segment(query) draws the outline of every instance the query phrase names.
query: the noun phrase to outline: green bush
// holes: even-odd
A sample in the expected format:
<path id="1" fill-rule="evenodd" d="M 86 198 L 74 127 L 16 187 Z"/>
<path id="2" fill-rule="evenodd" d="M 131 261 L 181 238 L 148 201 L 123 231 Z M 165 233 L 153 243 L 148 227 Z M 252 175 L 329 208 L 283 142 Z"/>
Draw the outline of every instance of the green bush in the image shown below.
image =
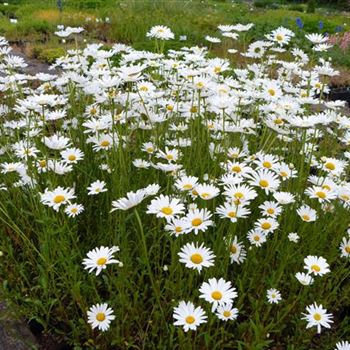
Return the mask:
<path id="1" fill-rule="evenodd" d="M 16 16 L 16 12 L 18 8 L 18 6 L 10 4 L 7 6 L 0 4 L 0 13 L 4 15 L 5 16 L 10 17 L 14 17 Z"/>
<path id="2" fill-rule="evenodd" d="M 337 46 L 335 46 L 330 52 L 330 57 L 332 58 L 333 62 L 334 65 L 338 66 L 342 66 L 348 68 L 350 71 L 350 52 L 349 48 L 346 52 L 344 52 Z"/>
<path id="3" fill-rule="evenodd" d="M 288 8 L 289 10 L 294 11 L 303 12 L 305 11 L 305 7 L 301 4 L 291 4 L 293 5 L 289 5 Z"/>
<path id="4" fill-rule="evenodd" d="M 276 8 L 274 9 L 280 8 L 280 6 L 276 1 L 272 0 L 255 0 L 254 2 L 254 6 L 258 8 L 269 8 L 271 9 Z"/>
<path id="5" fill-rule="evenodd" d="M 51 48 L 43 49 L 39 50 L 37 57 L 39 59 L 46 62 L 51 64 L 55 62 L 57 58 L 62 57 L 64 54 L 65 56 L 65 51 L 62 47 L 58 47 L 56 48 Z"/>
<path id="6" fill-rule="evenodd" d="M 309 0 L 307 6 L 307 13 L 315 13 L 316 7 L 316 0 Z"/>

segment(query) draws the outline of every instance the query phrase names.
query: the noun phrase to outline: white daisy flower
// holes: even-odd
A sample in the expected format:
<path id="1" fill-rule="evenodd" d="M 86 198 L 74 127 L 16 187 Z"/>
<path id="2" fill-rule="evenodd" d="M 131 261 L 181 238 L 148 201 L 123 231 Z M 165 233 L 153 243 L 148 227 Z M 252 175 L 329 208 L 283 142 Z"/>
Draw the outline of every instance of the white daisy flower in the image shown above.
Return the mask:
<path id="1" fill-rule="evenodd" d="M 64 150 L 60 152 L 63 161 L 67 163 L 72 163 L 74 164 L 83 159 L 84 155 L 84 154 L 80 149 L 76 148 L 69 148 Z"/>
<path id="2" fill-rule="evenodd" d="M 259 247 L 264 243 L 267 241 L 266 233 L 258 229 L 253 229 L 248 232 L 247 237 L 251 244 L 256 246 Z"/>
<path id="3" fill-rule="evenodd" d="M 300 238 L 300 236 L 296 233 L 294 232 L 292 232 L 288 234 L 288 237 L 289 241 L 296 243 L 298 243 L 298 242 Z"/>
<path id="4" fill-rule="evenodd" d="M 313 209 L 306 205 L 304 205 L 298 209 L 297 210 L 298 215 L 300 216 L 303 221 L 307 222 L 311 222 L 316 221 L 317 217 L 316 210 Z"/>
<path id="5" fill-rule="evenodd" d="M 280 184 L 280 180 L 279 180 L 277 175 L 271 171 L 266 169 L 261 169 L 246 176 L 250 179 L 250 183 L 252 186 L 256 186 L 264 190 L 266 194 L 277 191 L 278 188 Z"/>
<path id="6" fill-rule="evenodd" d="M 201 294 L 200 298 L 204 299 L 212 304 L 212 313 L 216 310 L 218 306 L 227 303 L 231 303 L 238 295 L 235 288 L 233 288 L 231 282 L 226 281 L 221 277 L 218 281 L 216 278 L 208 279 L 208 282 L 203 282 L 199 290 Z"/>
<path id="7" fill-rule="evenodd" d="M 89 187 L 87 187 L 88 193 L 88 195 L 96 195 L 100 193 L 108 191 L 107 190 L 107 188 L 105 188 L 106 184 L 105 181 L 102 181 L 98 180 L 91 183 Z"/>
<path id="8" fill-rule="evenodd" d="M 303 272 L 299 272 L 295 274 L 295 276 L 302 285 L 311 285 L 314 281 L 313 277 L 310 275 Z"/>
<path id="9" fill-rule="evenodd" d="M 113 314 L 113 310 L 107 306 L 109 305 L 105 303 L 101 304 L 97 304 L 91 307 L 87 313 L 88 317 L 88 321 L 91 325 L 93 329 L 97 328 L 102 331 L 104 331 L 108 330 L 110 325 L 111 321 L 115 319 L 115 317 Z"/>
<path id="10" fill-rule="evenodd" d="M 196 330 L 199 325 L 207 322 L 207 317 L 203 309 L 199 305 L 196 309 L 192 302 L 181 301 L 178 306 L 174 308 L 173 316 L 175 320 L 174 325 L 177 326 L 182 326 L 185 332 L 189 330 Z"/>
<path id="11" fill-rule="evenodd" d="M 74 203 L 67 206 L 64 211 L 68 216 L 69 217 L 75 217 L 84 211 L 84 209 L 83 205 Z"/>
<path id="12" fill-rule="evenodd" d="M 225 321 L 231 320 L 235 320 L 238 316 L 238 309 L 232 307 L 232 303 L 226 303 L 228 304 L 219 305 L 216 310 L 216 314 L 219 319 Z"/>
<path id="13" fill-rule="evenodd" d="M 174 39 L 174 34 L 169 27 L 162 25 L 155 25 L 157 26 L 153 26 L 146 35 L 146 36 L 150 38 L 153 38 L 161 40 L 167 40 Z"/>
<path id="14" fill-rule="evenodd" d="M 167 219 L 168 221 L 174 217 L 183 214 L 185 209 L 184 204 L 181 203 L 179 199 L 175 198 L 170 198 L 169 196 L 165 196 L 161 194 L 160 196 L 152 200 L 148 207 L 147 214 L 156 214 L 157 217 Z"/>
<path id="15" fill-rule="evenodd" d="M 215 256 L 211 250 L 205 247 L 203 243 L 198 247 L 198 243 L 188 243 L 183 246 L 178 254 L 180 258 L 179 260 L 182 264 L 183 262 L 187 268 L 196 269 L 200 273 L 203 267 L 209 267 L 214 265 L 213 258 L 214 260 Z"/>
<path id="16" fill-rule="evenodd" d="M 109 212 L 112 212 L 116 210 L 124 210 L 124 211 L 136 206 L 142 202 L 144 200 L 145 196 L 145 192 L 143 190 L 139 190 L 135 192 L 128 192 L 126 197 L 121 198 L 115 201 L 112 201 L 112 210 Z"/>
<path id="17" fill-rule="evenodd" d="M 348 341 L 341 341 L 337 343 L 336 344 L 336 348 L 333 350 L 350 350 L 350 342 Z"/>
<path id="18" fill-rule="evenodd" d="M 193 210 L 188 212 L 187 216 L 186 214 L 186 219 L 188 220 L 190 228 L 189 231 L 193 231 L 196 235 L 201 231 L 206 231 L 209 227 L 214 225 L 214 222 L 210 219 L 212 215 L 207 209 L 195 209 Z"/>
<path id="19" fill-rule="evenodd" d="M 350 256 L 350 238 L 343 237 L 342 241 L 339 248 L 341 252 L 341 257 L 344 257 L 349 258 Z"/>
<path id="20" fill-rule="evenodd" d="M 307 273 L 313 274 L 316 276 L 321 276 L 329 272 L 330 272 L 329 266 L 327 262 L 323 257 L 311 256 L 307 256 L 304 260 L 304 268 L 309 272 Z"/>
<path id="21" fill-rule="evenodd" d="M 41 201 L 43 204 L 53 208 L 55 211 L 59 211 L 60 206 L 70 202 L 70 200 L 76 198 L 74 194 L 74 189 L 70 188 L 63 188 L 59 186 L 60 187 L 58 187 L 52 191 L 51 191 L 47 189 L 46 188 L 44 193 L 40 194 L 41 198 Z"/>
<path id="22" fill-rule="evenodd" d="M 267 290 L 267 298 L 269 303 L 272 304 L 274 303 L 277 304 L 282 300 L 281 293 L 276 289 L 272 288 L 272 289 Z"/>
<path id="23" fill-rule="evenodd" d="M 227 202 L 222 205 L 217 207 L 216 209 L 216 213 L 221 216 L 219 217 L 222 218 L 226 218 L 230 220 L 233 223 L 237 222 L 238 217 L 239 218 L 244 218 L 248 217 L 251 213 L 249 209 L 243 206 L 239 205 L 238 206 Z"/>
<path id="24" fill-rule="evenodd" d="M 319 306 L 315 303 L 306 307 L 306 309 L 307 313 L 303 313 L 304 317 L 302 317 L 302 319 L 307 321 L 308 323 L 306 327 L 306 328 L 310 328 L 314 326 L 318 327 L 317 328 L 317 333 L 321 333 L 321 327 L 330 328 L 331 328 L 330 324 L 333 323 L 332 318 L 333 318 L 332 314 L 328 313 L 326 309 L 324 309 L 321 304 Z"/>
<path id="25" fill-rule="evenodd" d="M 84 269 L 87 269 L 89 273 L 96 270 L 96 276 L 100 274 L 102 270 L 107 268 L 107 265 L 114 263 L 118 263 L 120 262 L 113 257 L 114 253 L 119 252 L 119 247 L 114 246 L 110 248 L 102 246 L 99 248 L 95 248 L 87 253 L 87 257 L 83 261 Z"/>
<path id="26" fill-rule="evenodd" d="M 231 263 L 235 262 L 238 264 L 242 263 L 246 258 L 246 251 L 244 246 L 242 242 L 238 242 L 238 238 L 235 235 L 231 241 L 226 239 L 225 239 L 229 246 L 230 255 Z"/>

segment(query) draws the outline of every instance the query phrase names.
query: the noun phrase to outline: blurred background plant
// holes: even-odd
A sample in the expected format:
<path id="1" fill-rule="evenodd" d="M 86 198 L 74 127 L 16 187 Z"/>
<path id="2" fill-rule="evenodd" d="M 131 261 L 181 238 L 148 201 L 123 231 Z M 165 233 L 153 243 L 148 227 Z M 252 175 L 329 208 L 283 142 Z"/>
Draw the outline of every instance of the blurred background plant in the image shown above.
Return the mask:
<path id="1" fill-rule="evenodd" d="M 317 32 L 332 35 L 345 32 L 350 24 L 348 0 L 325 1 L 321 0 L 298 1 L 276 0 L 256 0 L 252 3 L 239 1 L 217 0 L 170 1 L 148 0 L 140 1 L 110 0 L 14 0 L 9 3 L 0 3 L 0 34 L 5 36 L 13 44 L 19 46 L 29 55 L 51 63 L 62 54 L 63 50 L 71 47 L 70 43 L 64 44 L 53 34 L 58 25 L 73 26 L 83 26 L 86 30 L 85 40 L 89 42 L 95 40 L 102 41 L 108 44 L 116 42 L 131 44 L 137 49 L 152 49 L 152 44 L 144 35 L 148 28 L 157 24 L 169 25 L 177 36 L 171 44 L 172 48 L 195 45 L 206 45 L 204 38 L 206 34 L 215 35 L 218 24 L 242 23 L 255 22 L 255 27 L 246 39 L 250 41 L 261 38 L 263 34 L 279 26 L 284 26 L 296 31 L 302 45 L 305 32 Z M 336 66 L 350 68 L 349 58 L 350 52 L 343 44 L 342 49 L 333 51 L 332 57 Z M 215 55 L 223 56 L 226 52 L 226 48 L 215 47 Z M 186 41 L 179 40 L 181 35 L 186 35 Z"/>

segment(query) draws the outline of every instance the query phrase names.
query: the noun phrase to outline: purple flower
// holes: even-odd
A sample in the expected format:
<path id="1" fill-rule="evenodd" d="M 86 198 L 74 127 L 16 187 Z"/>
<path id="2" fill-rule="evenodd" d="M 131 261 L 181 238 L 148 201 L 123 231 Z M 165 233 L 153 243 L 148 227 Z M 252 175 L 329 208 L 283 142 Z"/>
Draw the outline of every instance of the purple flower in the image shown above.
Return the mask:
<path id="1" fill-rule="evenodd" d="M 339 25 L 337 27 L 336 25 L 335 32 L 342 32 L 343 31 L 343 27 Z"/>
<path id="2" fill-rule="evenodd" d="M 301 18 L 299 17 L 297 18 L 296 19 L 296 23 L 299 28 L 302 29 L 304 25 Z"/>

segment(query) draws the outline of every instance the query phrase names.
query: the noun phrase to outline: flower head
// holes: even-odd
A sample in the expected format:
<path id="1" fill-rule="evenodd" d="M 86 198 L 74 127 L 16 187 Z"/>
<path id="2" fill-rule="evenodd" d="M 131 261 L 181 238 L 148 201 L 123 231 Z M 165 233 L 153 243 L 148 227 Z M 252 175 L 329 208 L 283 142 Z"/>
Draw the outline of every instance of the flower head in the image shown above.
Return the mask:
<path id="1" fill-rule="evenodd" d="M 105 331 L 109 328 L 111 321 L 115 319 L 115 317 L 113 314 L 113 310 L 107 306 L 109 305 L 105 303 L 102 304 L 97 304 L 91 307 L 87 313 L 88 317 L 88 321 L 91 325 L 93 329 L 97 328 L 100 330 Z"/>

